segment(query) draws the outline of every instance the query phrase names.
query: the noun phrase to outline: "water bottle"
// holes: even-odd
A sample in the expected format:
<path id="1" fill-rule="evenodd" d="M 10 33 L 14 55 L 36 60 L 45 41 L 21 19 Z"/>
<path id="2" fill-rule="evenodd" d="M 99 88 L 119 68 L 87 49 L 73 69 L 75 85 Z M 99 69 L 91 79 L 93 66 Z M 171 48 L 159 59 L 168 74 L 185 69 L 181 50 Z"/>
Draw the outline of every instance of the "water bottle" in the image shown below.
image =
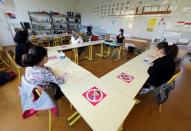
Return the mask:
<path id="1" fill-rule="evenodd" d="M 65 54 L 62 50 L 59 54 L 61 60 L 65 59 Z"/>

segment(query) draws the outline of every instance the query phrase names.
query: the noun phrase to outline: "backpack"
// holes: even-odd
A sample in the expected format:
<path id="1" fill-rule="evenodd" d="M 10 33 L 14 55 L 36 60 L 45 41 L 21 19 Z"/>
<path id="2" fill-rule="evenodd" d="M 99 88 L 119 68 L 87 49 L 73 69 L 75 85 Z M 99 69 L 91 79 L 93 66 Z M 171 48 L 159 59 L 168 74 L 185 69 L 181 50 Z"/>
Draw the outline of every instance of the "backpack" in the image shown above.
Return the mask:
<path id="1" fill-rule="evenodd" d="M 0 85 L 2 85 L 9 81 L 14 79 L 16 77 L 16 73 L 11 71 L 12 72 L 0 72 Z"/>
<path id="2" fill-rule="evenodd" d="M 175 81 L 174 81 L 170 84 L 164 84 L 159 87 L 156 95 L 156 99 L 158 104 L 161 104 L 165 102 L 168 98 L 170 91 L 174 89 L 175 87 Z"/>

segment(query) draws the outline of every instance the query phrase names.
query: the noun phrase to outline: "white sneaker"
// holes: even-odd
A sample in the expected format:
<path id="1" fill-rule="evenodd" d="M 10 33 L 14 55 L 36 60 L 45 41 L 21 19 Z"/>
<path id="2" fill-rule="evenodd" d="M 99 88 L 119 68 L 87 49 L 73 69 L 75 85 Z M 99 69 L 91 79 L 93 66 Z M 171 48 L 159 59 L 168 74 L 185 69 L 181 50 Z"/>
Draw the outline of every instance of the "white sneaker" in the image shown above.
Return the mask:
<path id="1" fill-rule="evenodd" d="M 151 87 L 149 88 L 145 88 L 141 89 L 141 92 L 140 90 L 139 95 L 144 95 L 148 93 L 154 89 L 155 88 Z"/>

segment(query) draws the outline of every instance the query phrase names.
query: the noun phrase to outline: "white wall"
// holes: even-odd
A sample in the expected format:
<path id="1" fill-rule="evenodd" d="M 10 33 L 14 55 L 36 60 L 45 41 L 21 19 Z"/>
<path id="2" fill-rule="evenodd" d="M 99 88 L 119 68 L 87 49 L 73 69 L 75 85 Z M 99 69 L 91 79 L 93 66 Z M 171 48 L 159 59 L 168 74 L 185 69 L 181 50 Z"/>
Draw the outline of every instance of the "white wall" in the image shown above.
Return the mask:
<path id="1" fill-rule="evenodd" d="M 103 17 L 99 15 L 98 16 L 91 13 L 92 9 L 93 9 L 99 5 L 100 0 L 80 0 L 78 7 L 79 12 L 81 12 L 82 16 L 82 25 L 89 25 L 98 26 L 102 29 L 106 30 L 107 33 L 116 34 L 118 33 L 120 28 L 123 28 L 125 31 L 125 35 L 135 36 L 149 38 L 154 39 L 155 37 L 160 38 L 162 37 L 162 33 L 163 33 L 166 27 L 166 25 L 162 26 L 158 24 L 158 23 L 162 17 L 165 17 L 165 23 L 167 19 L 168 21 L 168 16 L 166 15 L 154 16 L 156 17 L 158 21 L 155 28 L 153 32 L 147 32 L 147 26 L 146 26 L 148 21 L 152 16 L 131 16 L 127 17 L 121 16 L 122 17 L 116 16 L 105 16 Z M 139 1 L 135 0 L 132 0 L 130 6 L 132 7 L 133 5 L 135 8 Z M 169 0 L 164 0 L 166 1 L 162 1 L 162 2 L 167 3 L 168 3 Z M 161 2 L 161 0 L 157 0 L 160 4 Z M 119 0 L 119 2 L 122 1 L 126 1 L 124 0 Z M 106 1 L 108 0 L 104 0 Z"/>
<path id="2" fill-rule="evenodd" d="M 186 7 L 191 7 L 191 0 L 175 0 L 176 5 L 174 11 L 173 11 L 171 16 L 168 22 L 167 29 L 167 30 L 176 31 L 191 32 L 191 27 L 189 28 L 182 26 L 177 26 L 177 22 L 180 21 L 191 21 L 191 12 L 189 13 L 184 13 L 182 10 Z"/>
<path id="3" fill-rule="evenodd" d="M 174 10 L 171 15 L 171 16 L 168 21 L 167 28 L 164 34 L 163 38 L 166 38 L 167 40 L 175 42 L 179 40 L 177 39 L 190 39 L 191 41 L 191 26 L 188 27 L 183 25 L 178 25 L 177 22 L 180 21 L 191 21 L 191 12 L 189 13 L 184 13 L 183 10 L 185 7 L 191 7 L 191 0 L 174 0 L 175 6 Z"/>
<path id="4" fill-rule="evenodd" d="M 10 25 L 8 24 L 9 22 L 4 15 L 5 12 L 11 12 L 15 11 L 15 6 L 13 1 L 11 0 L 6 0 L 6 4 L 0 4 L 0 44 L 4 46 L 11 45 L 13 45 L 14 44 L 13 39 L 13 35 L 11 31 Z"/>
<path id="5" fill-rule="evenodd" d="M 149 18 L 153 17 L 151 16 L 140 16 L 132 17 L 134 16 L 128 17 L 114 17 L 108 16 L 102 17 L 98 15 L 92 15 L 91 11 L 98 6 L 99 6 L 101 1 L 111 2 L 107 0 L 80 0 L 78 7 L 79 12 L 81 12 L 82 16 L 82 23 L 83 25 L 87 25 L 100 26 L 102 30 L 103 29 L 108 30 L 105 32 L 109 33 L 114 34 L 118 33 L 118 30 L 121 28 L 125 29 L 125 33 L 126 35 L 130 35 L 149 38 L 153 39 L 156 38 L 160 39 L 163 38 L 163 35 L 166 29 L 172 31 L 181 32 L 182 36 L 190 36 L 186 34 L 191 34 L 191 33 L 184 33 L 187 32 L 191 32 L 191 28 L 181 27 L 177 27 L 176 22 L 179 21 L 186 20 L 191 21 L 191 12 L 190 14 L 186 14 L 182 12 L 183 7 L 191 6 L 191 0 L 172 0 L 174 1 L 168 0 L 158 0 L 154 2 L 151 2 L 155 0 L 143 0 L 144 4 L 149 5 L 148 2 L 150 2 L 155 5 L 159 4 L 163 4 L 172 3 L 172 14 L 170 15 L 163 15 L 157 16 L 158 21 L 158 23 L 163 16 L 165 19 L 165 23 L 167 23 L 163 26 L 162 26 L 157 23 L 156 28 L 155 26 L 154 32 L 147 32 L 146 30 L 146 26 Z M 132 2 L 130 6 L 132 7 L 138 4 L 138 0 L 128 0 Z M 123 1 L 127 1 L 125 0 L 117 0 L 117 2 Z"/>
<path id="6" fill-rule="evenodd" d="M 0 6 L 1 10 L 0 25 L 1 25 L 0 32 L 0 44 L 5 45 L 10 45 L 14 44 L 13 39 L 13 35 L 10 30 L 10 25 L 6 24 L 9 23 L 14 24 L 14 23 L 18 23 L 19 21 L 26 22 L 28 21 L 29 23 L 28 11 L 54 11 L 58 12 L 65 13 L 68 11 L 76 11 L 77 9 L 77 4 L 78 0 L 5 0 L 6 4 L 5 5 L 1 4 Z M 3 12 L 12 12 L 15 11 L 18 19 L 17 22 L 15 21 L 6 21 L 8 20 L 4 17 Z"/>
<path id="7" fill-rule="evenodd" d="M 76 11 L 77 7 L 77 0 L 14 0 L 16 7 L 18 17 L 19 15 L 19 20 L 25 22 L 29 21 L 28 12 L 29 11 L 55 11 L 63 13 L 66 13 L 68 11 Z"/>
<path id="8" fill-rule="evenodd" d="M 12 11 L 16 9 L 15 5 L 13 1 L 14 0 L 5 0 L 6 3 L 3 5 L 4 4 L 1 5 L 2 9 L 6 12 L 7 11 Z"/>

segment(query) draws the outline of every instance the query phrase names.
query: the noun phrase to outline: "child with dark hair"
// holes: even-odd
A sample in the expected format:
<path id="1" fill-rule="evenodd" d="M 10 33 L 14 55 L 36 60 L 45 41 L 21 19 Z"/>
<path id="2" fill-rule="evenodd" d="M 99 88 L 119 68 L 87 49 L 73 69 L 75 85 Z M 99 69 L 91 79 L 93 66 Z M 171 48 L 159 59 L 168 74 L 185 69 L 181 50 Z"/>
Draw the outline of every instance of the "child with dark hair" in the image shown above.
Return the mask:
<path id="1" fill-rule="evenodd" d="M 170 80 L 173 75 L 174 75 L 176 66 L 175 61 L 177 55 L 178 49 L 177 47 L 176 49 L 176 45 L 173 45 L 169 46 L 167 42 L 161 42 L 157 44 L 156 48 L 156 52 L 159 58 L 153 61 L 151 65 L 148 70 L 149 77 L 140 94 L 144 94 L 152 90 L 152 88 L 150 88 L 150 85 L 156 87 L 158 87 L 165 83 L 169 80 Z"/>
<path id="2" fill-rule="evenodd" d="M 28 35 L 27 31 L 17 31 L 14 37 L 14 40 L 16 44 L 15 53 L 15 60 L 18 65 L 22 67 L 25 65 L 22 65 L 22 55 L 28 52 L 28 51 L 32 45 L 32 43 L 31 45 L 28 41 Z"/>
<path id="3" fill-rule="evenodd" d="M 28 53 L 23 55 L 22 58 L 23 65 L 26 66 L 25 74 L 24 76 L 25 80 L 31 84 L 37 85 L 41 85 L 55 100 L 57 100 L 63 96 L 63 94 L 60 89 L 61 88 L 56 85 L 64 84 L 65 80 L 67 79 L 67 75 L 65 74 L 61 77 L 59 77 L 55 76 L 51 68 L 47 67 L 44 65 L 48 60 L 47 54 L 47 50 L 43 47 L 38 46 L 34 46 L 29 49 Z"/>

